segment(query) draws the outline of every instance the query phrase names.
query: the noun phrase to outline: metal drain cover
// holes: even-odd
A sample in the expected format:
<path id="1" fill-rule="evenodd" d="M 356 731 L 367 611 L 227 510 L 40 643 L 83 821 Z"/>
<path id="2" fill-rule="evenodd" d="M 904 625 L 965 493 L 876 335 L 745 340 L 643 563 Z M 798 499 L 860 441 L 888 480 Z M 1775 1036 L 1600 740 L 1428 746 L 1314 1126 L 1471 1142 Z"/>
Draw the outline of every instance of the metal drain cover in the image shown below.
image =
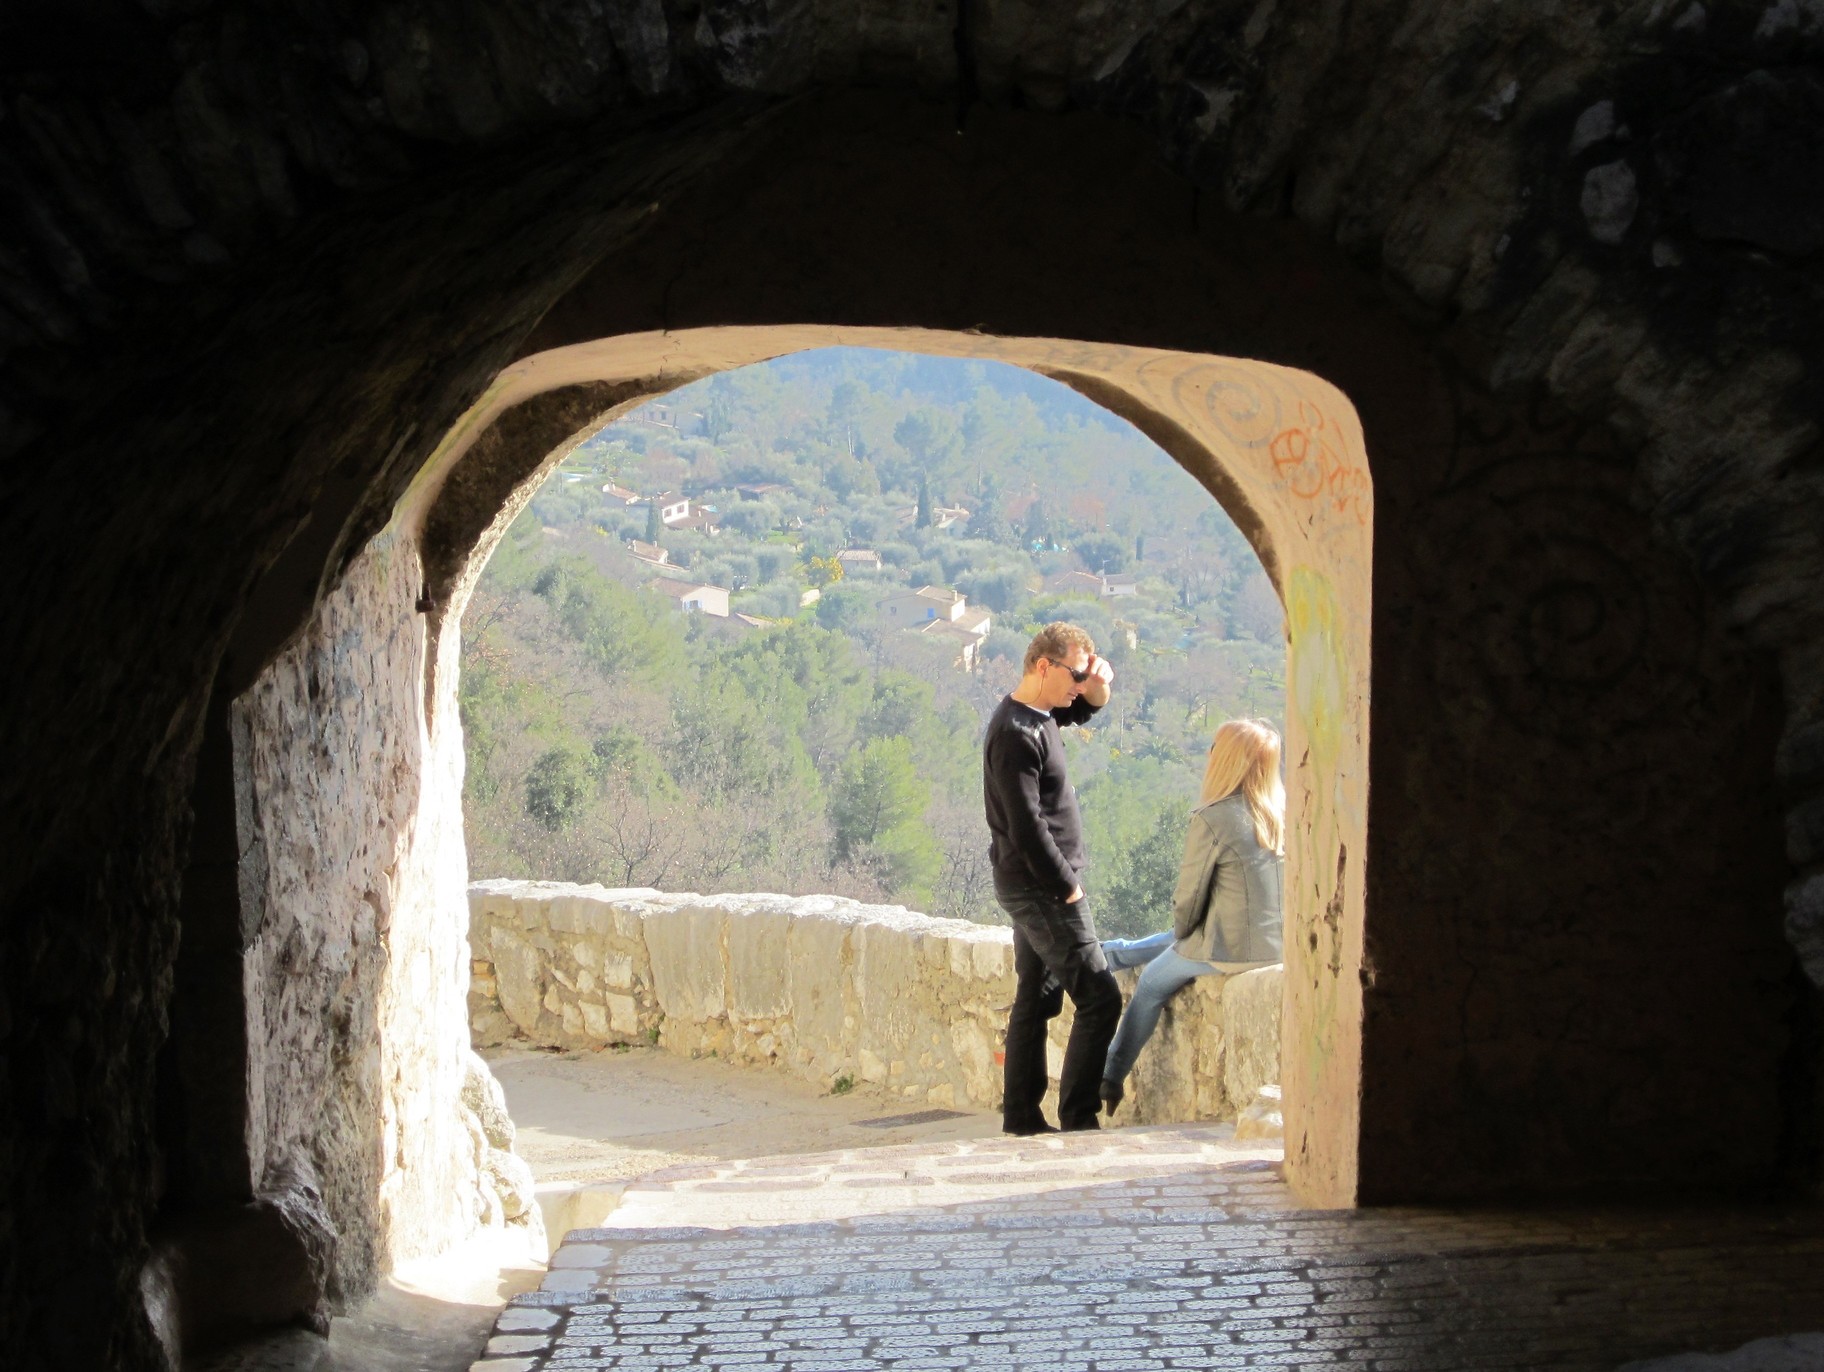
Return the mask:
<path id="1" fill-rule="evenodd" d="M 966 1112 L 937 1108 L 903 1114 L 887 1116 L 853 1122 L 859 1127 L 884 1129 L 919 1125 L 965 1117 Z"/>

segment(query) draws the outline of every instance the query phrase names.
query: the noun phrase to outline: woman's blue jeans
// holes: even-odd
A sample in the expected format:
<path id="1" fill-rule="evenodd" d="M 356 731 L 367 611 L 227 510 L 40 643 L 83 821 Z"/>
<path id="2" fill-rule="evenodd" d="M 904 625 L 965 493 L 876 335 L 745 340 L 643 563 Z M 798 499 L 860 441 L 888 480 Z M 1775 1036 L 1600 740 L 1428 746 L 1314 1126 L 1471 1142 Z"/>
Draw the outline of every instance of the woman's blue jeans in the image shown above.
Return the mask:
<path id="1" fill-rule="evenodd" d="M 1191 980 L 1218 971 L 1212 964 L 1186 959 L 1173 951 L 1174 936 L 1169 930 L 1139 940 L 1106 940 L 1101 944 L 1111 970 L 1143 966 L 1139 981 L 1120 1019 L 1107 1056 L 1102 1079 L 1124 1084 L 1139 1054 L 1156 1029 L 1165 1002 Z"/>

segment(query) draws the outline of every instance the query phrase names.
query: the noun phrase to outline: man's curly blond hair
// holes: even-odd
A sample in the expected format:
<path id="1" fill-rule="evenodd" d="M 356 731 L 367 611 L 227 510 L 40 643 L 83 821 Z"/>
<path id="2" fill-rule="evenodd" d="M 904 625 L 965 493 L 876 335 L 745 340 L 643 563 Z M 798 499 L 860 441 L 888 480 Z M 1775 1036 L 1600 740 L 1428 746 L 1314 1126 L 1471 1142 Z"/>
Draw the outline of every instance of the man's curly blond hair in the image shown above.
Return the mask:
<path id="1" fill-rule="evenodd" d="M 1046 624 L 1032 639 L 1024 655 L 1023 671 L 1031 673 L 1040 659 L 1050 659 L 1061 662 L 1070 656 L 1072 651 L 1079 648 L 1092 657 L 1095 653 L 1095 645 L 1089 634 L 1081 628 L 1071 623 L 1059 621 Z"/>

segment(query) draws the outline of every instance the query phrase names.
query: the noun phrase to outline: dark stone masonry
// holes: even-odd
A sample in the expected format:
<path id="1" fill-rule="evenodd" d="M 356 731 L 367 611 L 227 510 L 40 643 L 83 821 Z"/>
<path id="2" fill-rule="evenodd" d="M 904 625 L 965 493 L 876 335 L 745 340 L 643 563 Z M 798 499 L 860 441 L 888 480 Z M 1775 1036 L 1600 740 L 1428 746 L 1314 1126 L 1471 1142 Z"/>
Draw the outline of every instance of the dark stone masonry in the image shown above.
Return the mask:
<path id="1" fill-rule="evenodd" d="M 1310 498 L 1359 512 L 1372 583 L 1345 588 L 1370 687 L 1347 700 L 1371 774 L 1357 792 L 1311 784 L 1338 756 L 1320 710 L 1304 757 L 1288 757 L 1296 829 L 1328 857 L 1290 913 L 1286 1057 L 1315 1089 L 1287 1094 L 1288 1170 L 1347 1232 L 1401 1234 L 1403 1206 L 1761 1203 L 1777 1229 L 1809 1232 L 1824 1146 L 1824 449 L 1821 445 L 1824 19 L 1811 0 L 1622 0 L 1605 6 L 1316 0 L 1059 3 L 875 0 L 408 0 L 372 8 L 324 0 L 20 0 L 0 21 L 0 574 L 0 1345 L 19 1369 L 163 1369 L 200 1343 L 357 1302 L 390 1263 L 458 1239 L 489 1213 L 460 1087 L 466 962 L 453 623 L 505 517 L 560 448 L 622 406 L 686 379 L 665 363 L 686 332 L 719 326 L 923 328 L 957 339 L 1047 339 L 1060 373 L 1148 428 L 1279 555 L 1224 457 L 1133 391 L 1095 389 L 1099 345 L 1253 360 L 1314 374 L 1355 407 L 1367 471 L 1319 471 Z M 1819 1327 L 1812 1256 L 1754 1268 L 1759 1284 L 1693 1345 Z M 636 335 L 638 383 L 512 390 L 535 355 Z M 1245 447 L 1285 434 L 1184 370 L 1180 399 Z M 1328 641 L 1288 583 L 1295 657 Z M 203 1280 L 222 1255 L 247 1281 Z M 1607 1259 L 1572 1243 L 1565 1271 Z M 1500 1264 L 1477 1289 L 1502 1307 Z"/>

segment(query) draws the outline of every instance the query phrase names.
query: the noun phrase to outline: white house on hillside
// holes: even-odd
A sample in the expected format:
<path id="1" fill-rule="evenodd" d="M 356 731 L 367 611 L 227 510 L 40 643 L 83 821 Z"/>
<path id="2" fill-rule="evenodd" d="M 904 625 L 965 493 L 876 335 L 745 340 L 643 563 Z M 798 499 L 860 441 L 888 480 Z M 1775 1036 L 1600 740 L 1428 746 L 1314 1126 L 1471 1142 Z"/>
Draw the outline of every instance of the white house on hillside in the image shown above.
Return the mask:
<path id="1" fill-rule="evenodd" d="M 690 501 L 686 498 L 668 490 L 648 498 L 647 503 L 658 507 L 661 523 L 670 526 L 690 516 Z"/>
<path id="2" fill-rule="evenodd" d="M 955 664 L 965 670 L 973 670 L 977 656 L 991 629 L 992 617 L 988 610 L 969 608 L 963 594 L 951 589 L 926 586 L 888 597 L 881 602 L 880 613 L 887 625 L 912 630 L 953 644 L 958 654 Z"/>
<path id="3" fill-rule="evenodd" d="M 683 611 L 697 611 L 726 619 L 730 615 L 728 589 L 707 584 L 660 576 L 650 583 L 651 589 L 677 602 Z"/>
<path id="4" fill-rule="evenodd" d="M 953 589 L 926 586 L 886 597 L 880 603 L 880 613 L 890 627 L 915 627 L 934 618 L 952 622 L 961 614 L 966 604 L 966 597 Z"/>
<path id="5" fill-rule="evenodd" d="M 1053 576 L 1046 584 L 1046 589 L 1053 593 L 1064 594 L 1074 592 L 1101 596 L 1104 592 L 1103 578 L 1096 574 L 1084 571 L 1067 571 Z"/>
<path id="6" fill-rule="evenodd" d="M 879 571 L 883 569 L 883 562 L 878 552 L 866 549 L 842 549 L 835 554 L 838 563 L 849 573 L 864 571 Z"/>

